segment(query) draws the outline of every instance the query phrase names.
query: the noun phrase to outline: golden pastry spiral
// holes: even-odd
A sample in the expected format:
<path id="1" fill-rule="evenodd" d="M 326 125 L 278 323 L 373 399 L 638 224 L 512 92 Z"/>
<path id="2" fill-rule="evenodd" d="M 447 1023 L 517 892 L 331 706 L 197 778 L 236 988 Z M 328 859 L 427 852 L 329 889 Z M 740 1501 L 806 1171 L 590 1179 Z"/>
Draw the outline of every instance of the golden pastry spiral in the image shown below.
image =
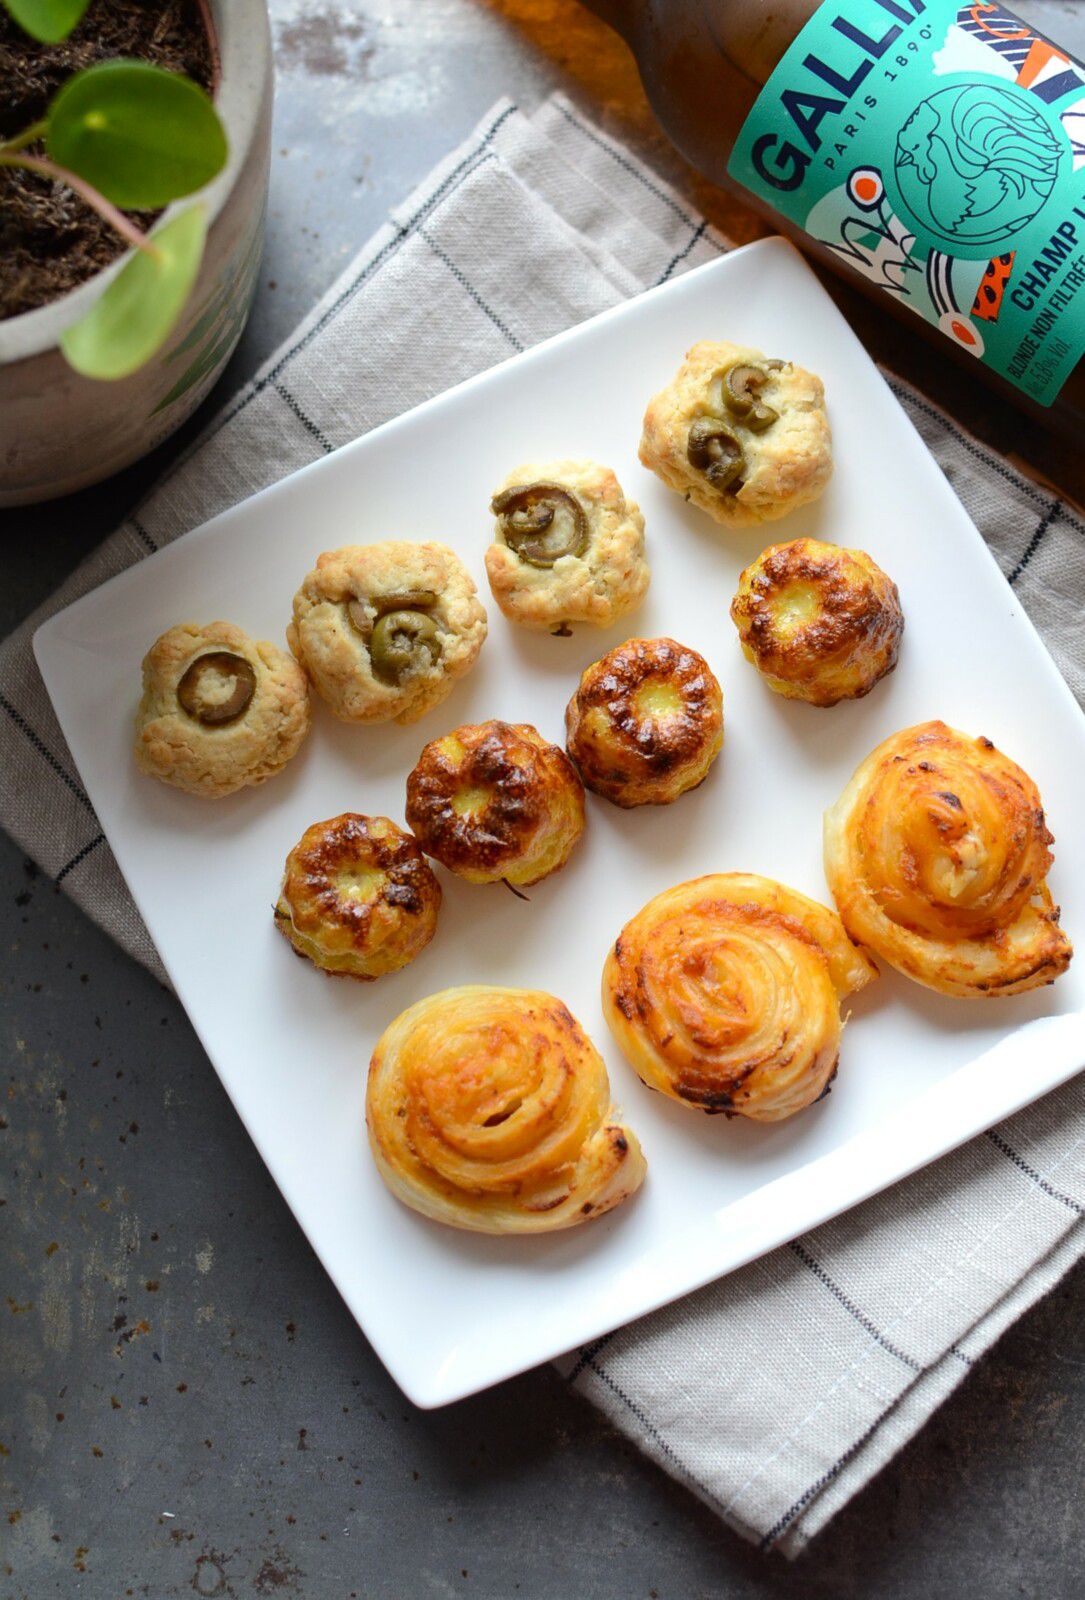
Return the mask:
<path id="1" fill-rule="evenodd" d="M 436 993 L 407 1009 L 383 1032 L 372 1057 L 367 1084 L 366 1117 L 371 1149 L 383 1179 L 400 1200 L 424 1215 L 458 1228 L 495 1234 L 546 1232 L 573 1226 L 613 1208 L 639 1188 L 647 1168 L 636 1136 L 616 1118 L 603 1059 L 562 1002 L 543 992 L 485 986 L 465 986 Z"/>
<path id="2" fill-rule="evenodd" d="M 1052 982 L 1069 965 L 1072 949 L 1045 881 L 1054 856 L 1039 794 L 1033 779 L 985 738 L 974 738 L 933 720 L 893 734 L 862 761 L 843 794 L 825 818 L 825 868 L 830 888 L 850 935 L 911 978 L 942 993 L 970 997 L 1019 993 Z"/>
<path id="3" fill-rule="evenodd" d="M 823 1096 L 835 1075 L 841 1035 L 840 1000 L 876 977 L 874 965 L 851 944 L 836 914 L 786 886 L 755 874 L 725 873 L 693 879 L 655 896 L 623 929 L 605 963 L 602 991 L 604 1013 L 621 1049 L 645 1084 L 692 1108 L 765 1121 L 783 1120 Z"/>

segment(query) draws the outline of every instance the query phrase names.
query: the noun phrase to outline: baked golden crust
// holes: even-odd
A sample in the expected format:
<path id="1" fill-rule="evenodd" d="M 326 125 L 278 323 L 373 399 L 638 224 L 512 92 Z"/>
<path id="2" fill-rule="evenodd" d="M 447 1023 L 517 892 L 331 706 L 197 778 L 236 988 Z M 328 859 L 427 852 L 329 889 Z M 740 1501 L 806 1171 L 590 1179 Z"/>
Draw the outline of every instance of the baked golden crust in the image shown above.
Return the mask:
<path id="1" fill-rule="evenodd" d="M 433 937 L 442 896 L 440 886 L 414 838 L 388 819 L 348 813 L 311 825 L 288 855 L 280 894 L 275 909 L 276 924 L 297 952 L 328 973 L 370 980 L 403 968 L 416 957 Z"/>
<path id="2" fill-rule="evenodd" d="M 864 696 L 896 665 L 904 622 L 896 586 L 866 553 L 803 538 L 770 547 L 742 572 L 731 610 L 744 652 L 776 693 L 823 707 Z"/>
<path id="3" fill-rule="evenodd" d="M 192 794 L 217 798 L 265 781 L 282 769 L 298 750 L 311 724 L 306 676 L 290 656 L 267 641 L 255 641 L 233 623 L 218 621 L 205 625 L 185 622 L 167 630 L 155 642 L 142 663 L 143 691 L 136 718 L 134 755 L 137 766 L 148 774 Z"/>
<path id="4" fill-rule="evenodd" d="M 647 1167 L 637 1139 L 613 1109 L 605 1066 L 597 1051 L 562 1002 L 543 992 L 468 985 L 435 994 L 407 1009 L 384 1031 L 372 1056 L 367 1083 L 366 1119 L 372 1153 L 384 1182 L 401 1201 L 424 1215 L 454 1227 L 492 1234 L 548 1232 L 574 1226 L 614 1208 L 640 1187 Z"/>
<path id="5" fill-rule="evenodd" d="M 668 637 L 627 640 L 585 670 L 566 711 L 567 748 L 587 787 L 621 807 L 670 803 L 704 780 L 723 743 L 723 700 L 719 684 L 702 656 Z"/>
<path id="6" fill-rule="evenodd" d="M 290 649 L 304 668 L 316 690 L 340 720 L 368 725 L 387 721 L 410 724 L 445 699 L 456 681 L 473 666 L 486 635 L 486 618 L 473 581 L 455 554 L 442 544 L 386 541 L 364 546 L 348 546 L 321 554 L 293 600 L 293 620 L 286 633 Z"/>
<path id="7" fill-rule="evenodd" d="M 653 898 L 623 929 L 606 961 L 601 995 L 606 1019 L 623 1053 L 646 1084 L 693 1109 L 769 1122 L 784 1119 L 824 1096 L 835 1074 L 842 1028 L 839 1002 L 878 975 L 871 961 L 850 942 L 839 918 L 830 910 L 779 883 L 753 874 L 727 873 L 692 879 Z"/>
<path id="8" fill-rule="evenodd" d="M 583 787 L 568 757 L 529 725 L 496 721 L 464 726 L 426 745 L 407 781 L 406 819 L 426 852 L 461 877 L 475 883 L 505 882 L 522 886 L 534 884 L 563 866 L 586 826 Z"/>
<path id="9" fill-rule="evenodd" d="M 639 455 L 641 462 L 674 489 L 726 527 L 745 527 L 776 519 L 820 496 L 832 474 L 832 444 L 821 379 L 793 363 L 767 360 L 759 350 L 726 342 L 701 341 L 689 350 L 673 381 L 651 399 L 645 415 Z M 743 371 L 760 374 L 751 387 L 725 398 L 726 374 Z"/>
<path id="10" fill-rule="evenodd" d="M 495 514 L 494 538 L 485 556 L 488 579 L 495 599 L 506 618 L 530 628 L 566 633 L 573 622 L 608 627 L 640 605 L 649 585 L 649 568 L 645 558 L 644 519 L 636 503 L 626 498 L 612 470 L 589 460 L 565 459 L 522 464 L 509 474 L 494 495 L 491 507 Z M 543 523 L 540 534 L 530 530 Z"/>
<path id="11" fill-rule="evenodd" d="M 1021 993 L 1050 983 L 1067 969 L 1073 953 L 1045 880 L 1053 858 L 1039 792 L 1033 780 L 986 738 L 974 738 L 935 720 L 892 734 L 861 763 L 837 803 L 825 814 L 825 875 L 850 936 L 914 980 L 949 996 L 980 997 Z"/>

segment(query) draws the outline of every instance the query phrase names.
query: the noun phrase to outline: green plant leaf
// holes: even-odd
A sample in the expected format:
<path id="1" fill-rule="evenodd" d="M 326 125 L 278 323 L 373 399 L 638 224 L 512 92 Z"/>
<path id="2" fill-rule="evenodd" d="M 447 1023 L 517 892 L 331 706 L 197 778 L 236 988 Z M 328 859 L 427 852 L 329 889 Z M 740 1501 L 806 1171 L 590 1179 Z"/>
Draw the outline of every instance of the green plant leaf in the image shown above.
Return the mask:
<path id="1" fill-rule="evenodd" d="M 154 231 L 151 236 L 157 256 L 136 250 L 88 315 L 61 335 L 60 345 L 69 364 L 83 376 L 106 380 L 124 379 L 145 364 L 164 343 L 179 319 L 196 279 L 203 252 L 207 226 L 205 207 L 196 203 Z"/>
<path id="2" fill-rule="evenodd" d="M 3 4 L 18 25 L 33 38 L 42 43 L 56 43 L 66 38 L 81 19 L 90 0 L 3 0 Z"/>
<path id="3" fill-rule="evenodd" d="M 200 188 L 219 172 L 227 159 L 227 138 L 211 101 L 197 85 L 184 77 L 141 62 L 116 61 L 103 63 L 76 74 L 63 85 L 51 105 L 46 145 L 51 159 L 85 179 L 122 210 L 157 209 Z"/>

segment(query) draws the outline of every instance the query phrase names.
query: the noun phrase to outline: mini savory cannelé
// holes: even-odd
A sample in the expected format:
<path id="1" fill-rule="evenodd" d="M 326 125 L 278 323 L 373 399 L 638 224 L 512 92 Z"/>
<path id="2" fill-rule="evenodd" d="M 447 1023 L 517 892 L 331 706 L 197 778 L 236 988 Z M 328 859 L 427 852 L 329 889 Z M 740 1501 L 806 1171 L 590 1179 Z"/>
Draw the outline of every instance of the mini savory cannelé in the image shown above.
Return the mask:
<path id="1" fill-rule="evenodd" d="M 786 886 L 755 874 L 725 873 L 696 878 L 657 895 L 623 928 L 603 968 L 602 1002 L 608 1024 L 625 1056 L 646 1085 L 695 1110 L 767 1121 L 783 1120 L 826 1095 L 835 1076 L 842 1031 L 840 1001 L 877 977 L 875 966 L 850 942 L 838 915 Z"/>
<path id="2" fill-rule="evenodd" d="M 1051 983 L 1068 968 L 1073 952 L 1046 880 L 1054 859 L 1041 798 L 1033 779 L 984 737 L 974 738 L 935 720 L 894 733 L 861 762 L 838 802 L 825 814 L 825 869 L 829 886 L 849 936 L 914 980 L 943 994 L 966 997 L 1014 995 Z"/>
<path id="3" fill-rule="evenodd" d="M 500 882 L 522 887 L 533 885 L 564 865 L 585 828 L 584 788 L 565 752 L 545 740 L 532 726 L 493 720 L 480 725 L 466 725 L 426 745 L 407 781 L 406 819 L 425 851 L 456 874 L 474 883 Z"/>
<path id="4" fill-rule="evenodd" d="M 339 719 L 356 723 L 412 723 L 445 699 L 456 681 L 473 666 L 486 635 L 486 618 L 472 580 L 455 553 L 441 544 L 390 540 L 366 546 L 348 546 L 322 554 L 295 596 L 287 641 L 320 696 Z"/>
<path id="5" fill-rule="evenodd" d="M 288 855 L 275 914 L 276 924 L 297 952 L 327 973 L 371 980 L 406 967 L 433 938 L 442 896 L 440 886 L 414 838 L 388 819 L 348 813 L 311 825 Z"/>
<path id="6" fill-rule="evenodd" d="M 673 380 L 650 401 L 644 419 L 639 460 L 672 488 L 726 527 L 745 527 L 776 519 L 820 496 L 832 474 L 832 444 L 821 379 L 792 362 L 765 358 L 759 350 L 726 342 L 701 341 L 691 348 Z"/>
<path id="7" fill-rule="evenodd" d="M 587 787 L 619 806 L 628 808 L 649 804 L 669 804 L 704 780 L 723 743 L 723 704 L 719 683 L 701 655 L 669 638 L 627 640 L 585 670 L 566 711 L 567 749 Z"/>
<path id="8" fill-rule="evenodd" d="M 864 551 L 845 549 L 806 537 L 767 548 L 742 574 L 730 609 L 745 654 L 775 693 L 823 707 L 864 696 L 896 665 L 904 623 L 896 585 Z"/>
<path id="9" fill-rule="evenodd" d="M 635 501 L 627 500 L 613 471 L 589 460 L 570 459 L 521 465 L 509 474 L 490 502 L 495 518 L 493 541 L 486 552 L 486 571 L 495 600 L 506 617 L 527 627 L 566 635 L 574 622 L 608 627 L 640 605 L 650 582 L 645 554 L 644 520 Z"/>
<path id="10" fill-rule="evenodd" d="M 142 771 L 191 794 L 218 798 L 263 782 L 281 770 L 297 751 L 311 726 L 308 687 L 305 675 L 290 656 L 266 641 L 257 642 L 233 623 L 218 621 L 205 625 L 186 623 L 170 628 L 158 638 L 142 662 L 143 692 L 136 719 L 135 762 Z"/>
<path id="11" fill-rule="evenodd" d="M 544 992 L 476 985 L 445 990 L 416 1003 L 394 1020 L 378 1040 L 368 1071 L 365 1117 L 372 1154 L 383 1181 L 404 1204 L 430 1218 L 453 1227 L 491 1234 L 544 1233 L 575 1226 L 612 1210 L 641 1187 L 647 1167 L 637 1139 L 614 1110 L 604 1061 L 566 1006 Z"/>

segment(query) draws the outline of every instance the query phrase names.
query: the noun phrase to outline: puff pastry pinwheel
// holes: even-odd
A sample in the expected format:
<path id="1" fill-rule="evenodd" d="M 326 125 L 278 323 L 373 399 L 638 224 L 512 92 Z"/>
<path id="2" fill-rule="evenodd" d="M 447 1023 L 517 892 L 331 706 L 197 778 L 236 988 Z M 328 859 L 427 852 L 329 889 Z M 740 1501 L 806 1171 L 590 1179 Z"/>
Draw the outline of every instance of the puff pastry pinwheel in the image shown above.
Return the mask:
<path id="1" fill-rule="evenodd" d="M 701 341 L 689 350 L 674 379 L 650 401 L 644 418 L 639 460 L 667 484 L 724 526 L 738 528 L 774 520 L 820 496 L 832 474 L 832 444 L 821 379 L 790 361 L 765 358 L 757 349 L 725 342 Z"/>
<path id="2" fill-rule="evenodd" d="M 723 705 L 719 683 L 701 655 L 669 638 L 627 640 L 585 670 L 566 711 L 567 748 L 587 787 L 622 808 L 670 803 L 703 781 L 723 744 Z"/>
<path id="3" fill-rule="evenodd" d="M 531 886 L 562 867 L 585 829 L 584 787 L 567 756 L 530 726 L 493 720 L 479 725 L 465 725 L 426 745 L 407 781 L 406 819 L 426 852 L 456 874 L 472 882 Z"/>
<path id="4" fill-rule="evenodd" d="M 624 927 L 605 963 L 602 990 L 604 1013 L 617 1042 L 638 1075 L 649 1086 L 693 1109 L 762 1121 L 784 1120 L 822 1097 L 835 1075 L 842 1029 L 839 1001 L 877 976 L 872 962 L 850 942 L 836 913 L 776 882 L 750 873 L 704 875 L 657 895 Z"/>
<path id="5" fill-rule="evenodd" d="M 157 639 L 142 663 L 143 693 L 137 714 L 134 755 L 137 766 L 144 772 L 191 794 L 217 799 L 273 777 L 296 753 L 310 728 L 308 685 L 304 674 L 290 656 L 266 641 L 257 642 L 233 623 L 218 621 L 203 625 L 186 623 L 170 628 Z"/>
<path id="6" fill-rule="evenodd" d="M 280 894 L 275 909 L 276 924 L 297 951 L 327 973 L 371 980 L 398 970 L 413 960 L 433 937 L 442 896 L 440 886 L 414 838 L 388 819 L 348 813 L 311 825 L 288 855 Z"/>
<path id="7" fill-rule="evenodd" d="M 606 628 L 638 607 L 649 585 L 649 571 L 644 552 L 644 519 L 636 503 L 626 498 L 613 471 L 590 460 L 572 459 L 522 464 L 511 473 L 493 496 L 494 538 L 486 553 L 487 574 L 493 595 L 506 618 L 528 627 L 568 635 L 571 623 L 585 623 Z"/>
<path id="8" fill-rule="evenodd" d="M 850 937 L 915 981 L 949 996 L 978 997 L 1018 994 L 1050 983 L 1068 968 L 1073 951 L 1045 880 L 1053 859 L 1040 796 L 1033 780 L 985 737 L 973 738 L 936 720 L 902 730 L 884 741 L 859 766 L 838 802 L 825 814 L 825 875 Z"/>
<path id="9" fill-rule="evenodd" d="M 611 1210 L 639 1189 L 647 1167 L 636 1136 L 620 1121 L 611 1103 L 607 1073 L 600 1055 L 562 1002 L 543 992 L 485 986 L 467 986 L 439 992 L 410 1007 L 393 1021 L 378 1041 L 368 1070 L 366 1117 L 370 1145 L 382 1179 L 401 1201 L 426 1216 L 454 1227 L 492 1234 L 549 1232 L 574 1226 Z"/>
<path id="10" fill-rule="evenodd" d="M 803 538 L 767 548 L 741 575 L 731 610 L 744 653 L 776 693 L 823 707 L 864 696 L 896 665 L 904 622 L 896 586 L 864 551 L 840 548 L 814 539 Z"/>
<path id="11" fill-rule="evenodd" d="M 288 645 L 320 695 L 339 719 L 352 723 L 413 722 L 444 700 L 458 680 L 475 662 L 487 633 L 486 616 L 471 578 L 454 552 L 440 544 L 389 540 L 365 546 L 348 546 L 321 554 L 293 600 L 293 620 L 287 630 Z"/>

